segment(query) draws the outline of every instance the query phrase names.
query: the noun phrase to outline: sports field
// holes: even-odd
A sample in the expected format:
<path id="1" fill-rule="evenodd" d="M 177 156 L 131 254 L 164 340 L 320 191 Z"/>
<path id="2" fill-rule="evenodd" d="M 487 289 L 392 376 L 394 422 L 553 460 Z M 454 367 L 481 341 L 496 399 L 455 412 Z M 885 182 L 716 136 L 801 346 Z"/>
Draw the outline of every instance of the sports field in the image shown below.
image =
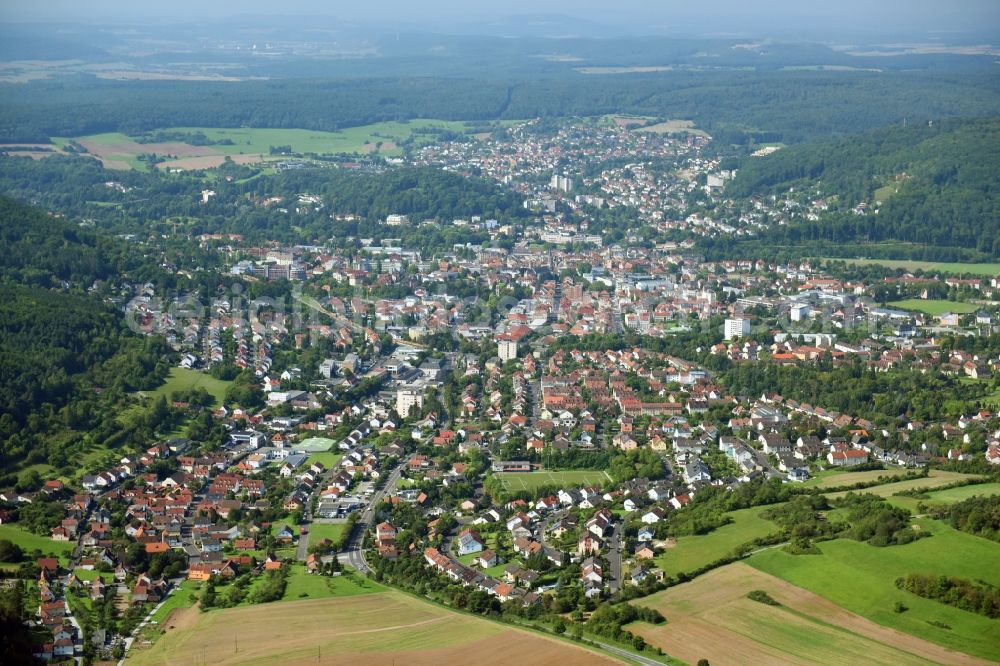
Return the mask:
<path id="1" fill-rule="evenodd" d="M 822 554 L 794 556 L 775 548 L 755 554 L 746 561 L 749 565 L 802 587 L 874 622 L 949 648 L 994 661 L 1000 660 L 1000 641 L 996 640 L 998 633 L 998 621 L 900 590 L 894 586 L 895 579 L 911 573 L 930 573 L 984 581 L 992 585 L 1000 585 L 1000 569 L 988 564 L 1000 561 L 1000 544 L 955 530 L 942 522 L 930 519 L 918 519 L 914 523 L 932 535 L 906 545 L 879 548 L 868 544 L 845 539 L 818 543 Z M 908 608 L 904 613 L 895 612 L 896 602 L 901 602 Z M 941 663 L 955 663 L 954 659 Z"/>
<path id="2" fill-rule="evenodd" d="M 453 612 L 394 591 L 366 595 L 249 606 L 206 613 L 191 609 L 175 613 L 172 623 L 175 629 L 168 630 L 151 648 L 134 652 L 128 661 L 135 664 L 336 664 L 370 666 L 395 663 L 419 666 L 462 663 L 538 665 L 560 663 L 588 666 L 621 663 L 613 659 L 577 646 L 496 624 L 479 618 Z"/>
<path id="3" fill-rule="evenodd" d="M 974 312 L 980 307 L 975 304 L 963 302 L 935 299 L 904 299 L 906 300 L 893 301 L 886 304 L 890 306 L 899 309 L 922 312 L 931 315 L 939 315 L 947 313 L 952 313 L 961 314 Z"/>
<path id="4" fill-rule="evenodd" d="M 171 369 L 165 383 L 153 391 L 148 392 L 148 395 L 155 397 L 161 395 L 165 395 L 169 398 L 174 391 L 203 387 L 215 400 L 217 405 L 221 405 L 224 399 L 226 391 L 232 382 L 217 379 L 208 374 L 192 369 L 176 367 Z"/>
<path id="5" fill-rule="evenodd" d="M 497 477 L 503 482 L 505 489 L 512 493 L 524 490 L 533 491 L 543 486 L 556 485 L 566 487 L 601 486 L 612 479 L 605 472 L 597 470 L 581 470 L 551 471 L 542 470 L 533 472 L 518 472 L 498 473 Z"/>
<path id="6" fill-rule="evenodd" d="M 881 664 L 888 666 L 940 663 L 957 664 L 986 663 L 874 623 L 806 590 L 739 562 L 715 570 L 695 580 L 631 603 L 656 608 L 669 620 L 665 625 L 632 624 L 627 628 L 672 655 L 693 664 L 704 657 L 714 666 L 729 664 Z M 762 589 L 782 605 L 770 606 L 745 598 L 748 591 Z"/>
<path id="7" fill-rule="evenodd" d="M 728 515 L 733 518 L 733 522 L 716 529 L 705 535 L 677 537 L 675 545 L 669 548 L 655 558 L 656 565 L 669 575 L 694 571 L 721 558 L 728 556 L 736 547 L 756 539 L 781 531 L 778 526 L 759 515 L 769 507 L 761 506 L 732 512 Z"/>
<path id="8" fill-rule="evenodd" d="M 293 448 L 303 450 L 309 452 L 329 452 L 332 446 L 336 444 L 335 440 L 323 437 L 310 437 L 295 444 Z"/>

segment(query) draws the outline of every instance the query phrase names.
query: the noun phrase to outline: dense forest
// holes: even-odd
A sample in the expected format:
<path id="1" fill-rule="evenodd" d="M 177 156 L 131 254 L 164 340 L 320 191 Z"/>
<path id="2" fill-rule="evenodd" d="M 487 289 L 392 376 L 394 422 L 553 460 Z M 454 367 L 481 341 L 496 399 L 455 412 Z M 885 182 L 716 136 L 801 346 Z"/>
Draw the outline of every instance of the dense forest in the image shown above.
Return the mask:
<path id="1" fill-rule="evenodd" d="M 37 209 L 18 202 L 6 196 L 0 196 L 0 244 L 5 248 L 0 263 L 0 280 L 26 284 L 52 286 L 53 280 L 79 283 L 89 286 L 95 279 L 105 279 L 114 273 L 114 266 L 120 259 L 120 244 L 111 239 L 62 220 L 48 216 Z"/>
<path id="2" fill-rule="evenodd" d="M 947 121 L 886 128 L 839 141 L 790 147 L 763 158 L 747 158 L 726 193 L 736 197 L 818 190 L 817 196 L 827 196 L 831 211 L 812 221 L 798 221 L 766 231 L 764 243 L 788 246 L 819 242 L 842 243 L 899 241 L 927 246 L 973 249 L 988 256 L 1000 256 L 1000 193 L 995 176 L 1000 164 L 1000 118 Z M 881 188 L 883 201 L 877 214 L 857 215 L 851 209 L 863 202 L 875 208 L 877 189 Z"/>
<path id="3" fill-rule="evenodd" d="M 96 295 L 81 290 L 94 280 L 117 276 L 119 269 L 137 260 L 120 241 L 46 215 L 34 208 L 0 196 L 0 234 L 6 250 L 0 258 L 0 468 L 4 477 L 25 462 L 69 466 L 74 450 L 131 436 L 133 429 L 115 423 L 118 414 L 107 406 L 124 400 L 127 392 L 155 387 L 166 377 L 168 350 L 162 339 L 141 337 L 128 332 L 120 312 Z M 86 437 L 74 433 L 91 430 Z"/>
<path id="4" fill-rule="evenodd" d="M 135 336 L 125 328 L 119 313 L 93 296 L 77 293 L 65 293 L 33 287 L 2 285 L 0 289 L 0 415 L 0 462 L 5 473 L 21 461 L 65 463 L 71 459 L 71 447 L 52 434 L 64 430 L 92 430 L 88 437 L 101 439 L 119 435 L 122 427 L 114 425 L 115 411 L 105 409 L 107 401 L 122 399 L 126 392 L 153 388 L 164 380 L 169 367 L 165 360 L 169 351 L 161 339 Z"/>
<path id="5" fill-rule="evenodd" d="M 104 230 L 142 235 L 175 233 L 180 230 L 195 235 L 206 233 L 239 233 L 249 240 L 324 241 L 352 236 L 402 238 L 407 246 L 423 249 L 450 249 L 455 242 L 480 244 L 489 237 L 473 228 L 390 228 L 381 224 L 388 214 L 404 214 L 416 224 L 430 218 L 445 221 L 477 215 L 507 222 L 528 220 L 530 213 L 521 206 L 519 196 L 488 181 L 433 169 L 402 169 L 371 173 L 328 168 L 261 174 L 245 182 L 216 181 L 213 186 L 218 195 L 205 205 L 200 198 L 206 182 L 196 174 L 167 174 L 160 172 L 110 171 L 90 157 L 55 156 L 38 162 L 15 157 L 0 158 L 0 191 L 32 201 L 70 217 L 93 220 Z M 59 246 L 59 235 L 78 234 L 92 245 L 102 237 L 59 220 L 45 223 L 58 226 L 59 234 L 48 233 L 40 220 L 31 224 L 40 230 L 11 229 L 10 234 L 31 234 L 24 242 L 38 240 L 38 248 Z M 321 210 L 303 206 L 298 213 L 288 213 L 300 192 L 321 195 L 327 203 Z M 252 202 L 275 196 L 285 197 L 284 206 L 263 207 Z M 345 222 L 330 220 L 330 213 L 352 213 L 366 220 Z M 178 228 L 168 219 L 189 221 L 189 226 Z M 105 186 L 112 179 L 128 191 Z M 33 242 L 27 250 L 38 253 Z M 134 272 L 143 267 L 132 262 Z"/>
<path id="6" fill-rule="evenodd" d="M 74 136 L 111 131 L 135 134 L 166 127 L 293 127 L 328 131 L 380 121 L 431 118 L 462 120 L 520 119 L 625 113 L 690 119 L 725 142 L 744 143 L 750 140 L 797 142 L 860 132 L 909 119 L 914 125 L 946 117 L 991 115 L 1000 105 L 1000 88 L 993 70 L 973 68 L 961 72 L 757 71 L 679 71 L 594 77 L 573 73 L 541 78 L 436 78 L 290 79 L 234 82 L 108 81 L 84 77 L 0 86 L 5 103 L 0 111 L 0 141 L 48 141 L 51 136 Z"/>

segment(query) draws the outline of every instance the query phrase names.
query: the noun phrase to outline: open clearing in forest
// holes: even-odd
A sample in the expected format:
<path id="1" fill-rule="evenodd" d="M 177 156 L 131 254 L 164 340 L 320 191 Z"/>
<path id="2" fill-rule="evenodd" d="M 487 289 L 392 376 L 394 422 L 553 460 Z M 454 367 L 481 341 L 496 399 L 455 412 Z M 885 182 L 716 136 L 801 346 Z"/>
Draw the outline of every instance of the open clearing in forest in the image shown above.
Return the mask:
<path id="1" fill-rule="evenodd" d="M 216 405 L 222 405 L 226 391 L 233 382 L 214 378 L 208 374 L 192 369 L 176 367 L 171 369 L 165 383 L 147 394 L 153 397 L 166 394 L 168 400 L 174 391 L 185 391 L 197 388 L 204 388 L 215 400 Z"/>
<path id="2" fill-rule="evenodd" d="M 627 628 L 673 656 L 693 664 L 704 657 L 714 666 L 732 664 L 884 664 L 888 666 L 937 663 L 960 664 L 988 663 L 883 626 L 848 611 L 820 596 L 742 563 L 736 563 L 715 570 L 694 580 L 632 603 L 657 609 L 668 619 L 665 625 L 632 624 Z M 745 598 L 748 591 L 762 589 L 782 605 L 770 606 Z"/>
<path id="3" fill-rule="evenodd" d="M 227 156 L 238 164 L 259 163 L 269 159 L 286 159 L 294 155 L 367 154 L 394 156 L 402 154 L 401 146 L 405 143 L 418 147 L 437 141 L 442 133 L 464 134 L 470 131 L 482 135 L 484 130 L 510 126 L 511 122 L 472 121 L 468 122 L 431 119 L 416 119 L 408 121 L 388 121 L 330 131 L 289 128 L 231 128 L 185 127 L 163 128 L 151 131 L 144 137 L 154 139 L 160 136 L 176 140 L 142 143 L 143 136 L 131 136 L 115 132 L 74 138 L 52 137 L 51 153 L 21 152 L 33 157 L 57 154 L 72 140 L 78 143 L 107 167 L 117 169 L 149 169 L 151 162 L 137 159 L 141 155 L 155 154 L 157 168 L 192 170 L 213 168 L 221 165 Z"/>
<path id="4" fill-rule="evenodd" d="M 559 663 L 589 666 L 620 664 L 617 660 L 571 644 L 511 628 L 429 604 L 395 591 L 367 595 L 248 606 L 201 614 L 190 608 L 171 621 L 175 628 L 166 632 L 151 648 L 135 652 L 128 660 L 130 664 L 335 664 L 371 666 L 395 663 L 426 666 L 455 663 L 541 665 Z M 192 622 L 188 614 L 197 614 Z"/>
<path id="5" fill-rule="evenodd" d="M 1000 263 L 976 263 L 938 262 L 911 260 L 865 259 L 850 259 L 829 257 L 822 260 L 827 261 L 836 261 L 859 265 L 878 265 L 910 271 L 921 270 L 927 272 L 937 271 L 959 275 L 964 274 L 987 276 L 995 276 L 1000 275 Z"/>
<path id="6" fill-rule="evenodd" d="M 708 137 L 709 135 L 702 130 L 695 128 L 693 121 L 672 119 L 652 125 L 640 127 L 632 130 L 638 132 L 644 132 L 670 134 L 674 134 L 685 133 L 699 136 Z"/>

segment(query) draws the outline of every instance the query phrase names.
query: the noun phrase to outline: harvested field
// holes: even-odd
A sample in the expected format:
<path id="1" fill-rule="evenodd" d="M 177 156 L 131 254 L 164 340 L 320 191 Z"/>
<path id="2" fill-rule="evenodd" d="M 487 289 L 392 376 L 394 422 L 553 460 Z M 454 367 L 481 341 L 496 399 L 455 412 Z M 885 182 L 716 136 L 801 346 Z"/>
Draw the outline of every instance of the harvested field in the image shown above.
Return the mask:
<path id="1" fill-rule="evenodd" d="M 174 614 L 168 623 L 174 626 L 149 649 L 136 651 L 127 661 L 137 664 L 209 663 L 214 664 L 316 664 L 375 665 L 398 663 L 422 666 L 469 662 L 472 654 L 476 663 L 538 665 L 562 662 L 585 666 L 622 663 L 614 659 L 577 646 L 499 625 L 479 618 L 458 614 L 396 592 L 388 592 L 363 596 L 248 606 L 202 614 L 190 611 L 197 618 L 192 624 L 186 614 Z"/>
<path id="2" fill-rule="evenodd" d="M 136 155 L 144 153 L 155 153 L 159 155 L 174 155 L 180 158 L 222 154 L 218 150 L 207 146 L 194 146 L 181 142 L 149 143 L 140 143 L 129 140 L 110 143 L 92 139 L 82 138 L 77 141 L 82 145 L 92 154 L 102 158 L 117 155 Z"/>
<path id="3" fill-rule="evenodd" d="M 715 570 L 695 580 L 632 603 L 657 608 L 669 621 L 660 627 L 639 623 L 627 627 L 673 656 L 693 663 L 705 657 L 714 666 L 729 664 L 881 664 L 892 665 L 937 663 L 952 664 L 981 664 L 990 663 L 874 623 L 808 591 L 739 562 Z M 746 593 L 756 589 L 764 590 L 782 605 L 771 606 L 747 599 Z"/>
<path id="4" fill-rule="evenodd" d="M 687 133 L 706 137 L 709 135 L 701 130 L 695 128 L 692 120 L 668 120 L 663 122 L 638 128 L 635 131 L 657 133 Z"/>
<path id="5" fill-rule="evenodd" d="M 616 116 L 611 119 L 619 128 L 640 127 L 648 125 L 648 119 L 643 118 L 620 116 Z"/>

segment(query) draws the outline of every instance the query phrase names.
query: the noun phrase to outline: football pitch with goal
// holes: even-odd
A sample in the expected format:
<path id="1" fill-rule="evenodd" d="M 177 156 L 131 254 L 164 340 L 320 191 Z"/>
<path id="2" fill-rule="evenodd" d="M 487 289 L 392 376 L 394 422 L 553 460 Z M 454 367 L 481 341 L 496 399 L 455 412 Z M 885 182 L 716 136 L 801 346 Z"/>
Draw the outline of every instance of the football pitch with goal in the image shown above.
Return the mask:
<path id="1" fill-rule="evenodd" d="M 556 471 L 539 470 L 534 472 L 513 472 L 501 473 L 497 475 L 503 482 L 506 489 L 511 492 L 515 492 L 523 490 L 534 490 L 542 486 L 550 485 L 579 487 L 592 485 L 601 486 L 612 479 L 602 470 L 578 470 Z"/>

